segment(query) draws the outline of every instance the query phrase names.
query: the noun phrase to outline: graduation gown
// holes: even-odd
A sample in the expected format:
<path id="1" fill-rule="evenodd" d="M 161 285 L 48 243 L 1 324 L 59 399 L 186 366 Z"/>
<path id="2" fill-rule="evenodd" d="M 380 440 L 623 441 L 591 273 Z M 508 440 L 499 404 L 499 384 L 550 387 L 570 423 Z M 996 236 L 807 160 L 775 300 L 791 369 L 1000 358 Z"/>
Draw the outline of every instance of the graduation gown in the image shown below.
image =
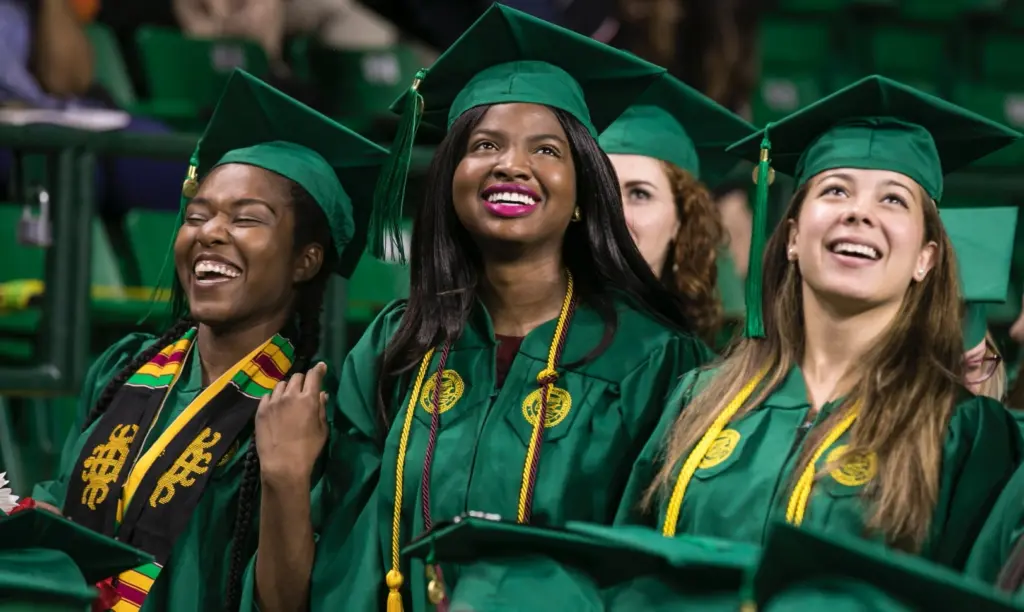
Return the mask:
<path id="1" fill-rule="evenodd" d="M 1024 465 L 1017 470 L 1004 489 L 976 541 L 966 568 L 967 574 L 992 584 L 996 583 L 1002 569 L 1009 562 L 1013 552 L 1024 532 Z M 1016 595 L 1024 603 L 1024 589 Z"/>
<path id="2" fill-rule="evenodd" d="M 705 460 L 688 486 L 675 533 L 722 537 L 762 544 L 772 519 L 784 518 L 805 436 L 800 431 L 810 409 L 802 373 L 795 367 L 773 393 L 760 405 L 727 426 L 729 441 Z M 974 540 L 999 493 L 1020 461 L 1022 442 L 1017 426 L 1006 410 L 996 401 L 965 392 L 951 417 L 943 447 L 941 485 L 932 520 L 931 533 L 921 554 L 928 559 L 959 569 L 964 566 Z M 870 509 L 861 496 L 862 489 L 877 473 L 870 457 L 853 465 L 842 465 L 815 481 L 803 523 L 827 534 L 848 534 L 860 537 L 865 535 Z M 668 499 L 661 499 L 656 517 L 640 512 L 639 501 L 656 474 L 663 445 L 678 412 L 667 415 L 635 464 L 618 521 L 663 525 Z M 675 390 L 671 403 L 682 408 L 711 373 L 706 371 L 687 376 Z M 847 443 L 849 432 L 823 453 L 816 469 L 823 470 L 833 450 Z M 812 426 L 817 425 L 839 406 L 839 401 L 823 405 Z"/>
<path id="3" fill-rule="evenodd" d="M 237 444 L 217 466 L 185 530 L 176 542 L 170 557 L 157 578 L 142 608 L 142 612 L 175 612 L 181 610 L 215 610 L 223 608 L 227 587 L 239 487 L 242 479 L 245 455 L 252 441 L 252 424 L 243 429 Z M 80 454 L 97 420 L 85 432 L 81 432 L 82 423 L 109 381 L 137 355 L 147 349 L 157 338 L 147 334 L 131 334 L 111 346 L 94 363 L 89 370 L 81 393 L 75 426 L 64 445 L 58 477 L 54 480 L 37 484 L 31 495 L 36 499 L 60 507 L 75 500 L 65 500 L 68 483 Z M 146 448 L 202 391 L 202 372 L 196 344 L 184 365 L 180 381 L 170 390 L 165 402 L 165 409 L 155 422 Z M 249 545 L 255 548 L 258 525 L 258 510 L 249 533 Z M 332 419 L 336 411 L 328 409 L 328 418 Z"/>
<path id="4" fill-rule="evenodd" d="M 669 329 L 623 302 L 616 303 L 618 327 L 609 345 L 599 356 L 580 364 L 601 342 L 606 324 L 597 311 L 580 303 L 570 324 L 555 386 L 568 392 L 570 400 L 551 401 L 533 502 L 533 523 L 561 524 L 573 519 L 607 524 L 613 520 L 632 465 L 662 415 L 665 396 L 682 374 L 708 361 L 712 354 L 698 339 Z M 430 483 L 433 521 L 444 521 L 472 509 L 515 519 L 524 464 L 531 433 L 537 374 L 544 368 L 557 321 L 542 324 L 525 337 L 500 389 L 496 383 L 496 341 L 487 311 L 479 304 L 473 311 L 462 335 L 453 345 L 445 368 L 439 430 Z M 362 473 L 379 468 L 379 485 L 370 504 L 357 516 L 330 508 L 331 492 L 346 487 L 346 482 L 324 482 L 326 522 L 319 533 L 311 590 L 313 610 L 379 610 L 387 595 L 383 577 L 391 567 L 392 527 L 398 447 L 412 383 L 407 376 L 389 398 L 390 428 L 381 427 L 376 400 L 378 358 L 400 322 L 405 302 L 394 303 L 381 313 L 347 357 L 335 397 L 346 422 L 354 424 L 365 445 L 342 448 L 333 445 L 325 477 L 331 479 L 359 464 Z M 417 403 L 405 462 L 401 530 L 401 545 L 423 532 L 421 474 L 430 428 L 430 390 L 426 384 Z M 426 581 L 421 561 L 403 561 L 405 610 L 427 610 Z M 445 581 L 450 587 L 458 581 L 457 567 L 444 567 Z M 435 354 L 426 381 L 435 374 L 440 354 Z"/>

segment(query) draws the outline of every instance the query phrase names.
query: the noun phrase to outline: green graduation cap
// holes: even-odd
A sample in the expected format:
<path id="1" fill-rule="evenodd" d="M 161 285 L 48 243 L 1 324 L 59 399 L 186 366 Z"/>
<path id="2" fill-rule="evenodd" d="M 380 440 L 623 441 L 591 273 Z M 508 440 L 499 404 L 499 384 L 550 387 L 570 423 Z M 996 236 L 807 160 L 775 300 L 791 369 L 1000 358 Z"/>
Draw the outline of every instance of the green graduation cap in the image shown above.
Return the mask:
<path id="1" fill-rule="evenodd" d="M 421 121 L 446 129 L 467 110 L 484 105 L 506 103 L 531 103 L 545 105 L 565 111 L 581 122 L 595 138 L 662 74 L 665 69 L 582 35 L 502 5 L 495 3 L 427 69 L 419 71 L 411 87 L 391 108 L 402 116 L 387 169 L 381 174 L 371 226 L 371 241 L 386 234 L 400 246 L 401 238 L 398 228 L 415 134 Z M 379 258 L 384 252 L 383 243 L 370 243 L 370 252 Z"/>
<path id="2" fill-rule="evenodd" d="M 740 594 L 747 573 L 755 566 L 760 548 L 754 545 L 704 538 L 666 538 L 657 531 L 640 527 L 616 528 L 571 522 L 562 528 L 545 528 L 471 517 L 434 530 L 409 545 L 402 554 L 435 562 L 459 564 L 458 581 L 451 596 L 453 609 L 556 611 L 583 609 L 615 609 L 695 611 L 735 610 L 742 598 Z"/>
<path id="3" fill-rule="evenodd" d="M 798 187 L 822 171 L 838 168 L 878 169 L 898 172 L 916 180 L 936 202 L 941 202 L 944 176 L 1020 139 L 1020 133 L 946 101 L 884 77 L 870 76 L 838 91 L 733 144 L 727 151 L 759 164 L 754 174 L 757 190 L 746 292 L 747 310 L 747 337 L 763 337 L 761 281 L 763 251 L 766 240 L 767 192 L 776 170 L 794 176 Z"/>
<path id="4" fill-rule="evenodd" d="M 97 594 L 94 584 L 129 569 L 151 562 L 152 557 L 127 545 L 92 531 L 47 511 L 32 508 L 0 519 L 0 611 L 31 610 L 76 610 L 80 612 L 87 610 Z"/>
<path id="5" fill-rule="evenodd" d="M 1009 598 L 988 585 L 921 558 L 887 548 L 878 543 L 850 537 L 830 536 L 778 522 L 771 529 L 766 540 L 762 560 L 752 580 L 751 593 L 760 612 L 795 612 L 827 610 L 834 612 L 886 611 L 899 612 L 943 610 L 969 610 L 973 612 L 1006 612 L 1023 609 L 1014 605 Z"/>
<path id="6" fill-rule="evenodd" d="M 198 186 L 197 179 L 217 166 L 228 163 L 239 163 L 257 166 L 287 177 L 305 188 L 326 214 L 339 260 L 336 272 L 345 277 L 350 276 L 364 251 L 374 188 L 381 166 L 387 157 L 387 150 L 372 142 L 242 70 L 236 69 L 229 79 L 215 110 L 193 154 L 188 177 L 182 190 L 185 198 L 194 196 Z"/>
<path id="7" fill-rule="evenodd" d="M 663 74 L 642 97 L 600 134 L 599 143 L 607 154 L 643 155 L 673 164 L 698 178 L 717 179 L 727 174 L 738 163 L 736 157 L 725 153 L 725 149 L 732 143 L 755 132 L 756 128 L 745 120 L 670 74 Z"/>
<path id="8" fill-rule="evenodd" d="M 965 351 L 978 346 L 983 340 L 987 331 L 987 304 L 1004 304 L 1009 290 L 1010 272 L 1018 214 L 1018 209 L 1014 207 L 994 208 L 944 209 L 939 212 L 956 252 L 966 310 L 963 325 Z"/>

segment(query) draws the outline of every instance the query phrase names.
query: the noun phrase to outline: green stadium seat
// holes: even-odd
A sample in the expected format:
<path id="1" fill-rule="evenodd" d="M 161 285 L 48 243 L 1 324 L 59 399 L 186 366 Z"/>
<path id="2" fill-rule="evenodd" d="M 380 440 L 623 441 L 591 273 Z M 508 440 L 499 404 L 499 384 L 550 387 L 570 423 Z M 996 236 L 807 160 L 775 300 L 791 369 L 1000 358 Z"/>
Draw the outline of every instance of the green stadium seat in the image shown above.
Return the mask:
<path id="1" fill-rule="evenodd" d="M 417 70 L 421 67 L 417 55 L 411 47 L 400 45 L 387 49 L 361 51 L 332 49 L 311 42 L 306 49 L 308 68 L 312 81 L 317 85 L 325 100 L 327 114 L 337 118 L 358 131 L 378 117 L 388 114 L 388 108 L 411 84 Z"/>
<path id="2" fill-rule="evenodd" d="M 127 70 L 117 39 L 112 30 L 104 24 L 94 23 L 88 25 L 86 29 L 93 50 L 95 71 L 95 81 L 104 88 L 118 106 L 126 109 L 136 103 L 136 93 Z"/>
<path id="3" fill-rule="evenodd" d="M 902 0 L 902 12 L 908 19 L 924 21 L 952 21 L 958 18 L 965 10 L 965 0 Z"/>
<path id="4" fill-rule="evenodd" d="M 986 38 L 982 44 L 981 51 L 981 72 L 983 80 L 987 82 L 1007 84 L 1012 87 L 1021 86 L 1024 82 L 1024 37 L 1017 35 L 993 35 Z"/>
<path id="5" fill-rule="evenodd" d="M 403 266 L 378 260 L 368 254 L 364 254 L 347 286 L 347 303 L 346 317 L 349 324 L 365 324 L 371 322 L 378 312 L 392 300 L 408 297 L 409 287 L 409 268 Z"/>
<path id="6" fill-rule="evenodd" d="M 947 52 L 945 38 L 939 33 L 924 29 L 893 25 L 877 27 L 870 35 L 870 71 L 899 80 L 929 93 L 941 94 L 944 88 L 944 76 L 948 68 Z"/>
<path id="7" fill-rule="evenodd" d="M 137 209 L 129 211 L 125 216 L 124 224 L 131 260 L 127 267 L 132 270 L 127 281 L 134 286 L 151 288 L 161 286 L 161 271 L 168 280 L 173 276 L 173 263 L 166 260 L 176 231 L 177 217 L 176 213 Z M 168 269 L 163 269 L 166 261 Z"/>
<path id="8" fill-rule="evenodd" d="M 11 336 L 33 335 L 38 326 L 40 318 L 34 301 L 45 290 L 44 283 L 46 253 L 45 249 L 22 245 L 16 240 L 17 228 L 22 209 L 20 205 L 0 203 L 0 258 L 18 264 L 3 266 L 0 272 L 0 333 L 7 336 L 0 344 L 0 356 L 22 358 L 31 356 L 31 347 Z M 106 227 L 97 217 L 92 224 L 91 265 L 91 309 L 94 322 L 101 325 L 132 326 L 148 311 L 150 292 L 127 286 L 123 279 L 120 259 L 111 244 Z"/>
<path id="9" fill-rule="evenodd" d="M 760 82 L 751 102 L 754 121 L 758 126 L 768 121 L 776 120 L 818 99 L 825 93 L 824 78 L 828 74 L 832 54 L 830 32 L 827 24 L 811 20 L 764 19 L 761 25 L 760 40 L 762 67 Z"/>
<path id="10" fill-rule="evenodd" d="M 174 109 L 174 115 L 180 118 L 182 123 L 176 126 L 185 129 L 202 128 L 204 112 L 214 107 L 231 72 L 238 66 L 261 78 L 269 75 L 269 63 L 265 53 L 259 45 L 250 41 L 198 39 L 187 37 L 177 30 L 153 27 L 141 27 L 135 35 L 152 102 L 164 104 Z"/>

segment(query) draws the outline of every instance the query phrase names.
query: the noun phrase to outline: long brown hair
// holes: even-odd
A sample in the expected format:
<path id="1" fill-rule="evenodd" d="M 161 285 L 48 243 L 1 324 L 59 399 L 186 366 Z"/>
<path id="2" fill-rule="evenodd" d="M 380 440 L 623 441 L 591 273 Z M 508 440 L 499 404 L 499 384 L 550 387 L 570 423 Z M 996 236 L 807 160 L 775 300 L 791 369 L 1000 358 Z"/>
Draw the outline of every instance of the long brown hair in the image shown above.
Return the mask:
<path id="1" fill-rule="evenodd" d="M 662 161 L 662 165 L 671 187 L 679 222 L 679 228 L 661 274 L 663 282 L 684 298 L 684 313 L 698 335 L 708 343 L 713 343 L 716 335 L 722 326 L 723 308 L 717 285 L 717 252 L 724 240 L 725 233 L 717 206 L 706 186 L 688 172 L 670 163 Z"/>
<path id="2" fill-rule="evenodd" d="M 921 190 L 926 240 L 937 244 L 935 266 L 923 281 L 912 283 L 893 322 L 868 351 L 856 372 L 846 373 L 855 383 L 841 406 L 823 423 L 809 433 L 794 474 L 801 473 L 826 434 L 860 401 L 859 415 L 850 431 L 849 454 L 876 452 L 879 465 L 878 475 L 863 493 L 874 509 L 867 524 L 870 531 L 882 533 L 891 546 L 917 552 L 928 536 L 933 510 L 939 496 L 941 457 L 947 425 L 959 393 L 962 352 L 958 275 L 953 250 L 934 204 Z M 647 493 L 646 504 L 670 491 L 676 469 L 726 405 L 766 364 L 769 368 L 765 382 L 733 419 L 737 419 L 766 399 L 799 361 L 804 351 L 804 325 L 801 295 L 802 281 L 798 266 L 787 259 L 788 227 L 798 216 L 807 193 L 806 184 L 794 195 L 784 219 L 771 235 L 764 252 L 763 303 L 765 339 L 741 339 L 719 365 L 707 385 L 688 403 L 675 424 L 667 444 L 664 465 Z"/>

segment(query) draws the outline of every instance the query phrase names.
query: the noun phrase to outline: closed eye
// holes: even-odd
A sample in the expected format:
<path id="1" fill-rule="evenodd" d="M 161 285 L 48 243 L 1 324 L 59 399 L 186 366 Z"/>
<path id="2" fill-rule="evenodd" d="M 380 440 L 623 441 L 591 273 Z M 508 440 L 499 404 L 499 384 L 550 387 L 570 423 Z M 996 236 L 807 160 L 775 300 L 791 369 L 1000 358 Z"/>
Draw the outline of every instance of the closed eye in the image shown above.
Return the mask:
<path id="1" fill-rule="evenodd" d="M 207 220 L 203 216 L 196 214 L 192 214 L 187 216 L 185 220 L 188 224 L 195 225 L 204 223 Z"/>

